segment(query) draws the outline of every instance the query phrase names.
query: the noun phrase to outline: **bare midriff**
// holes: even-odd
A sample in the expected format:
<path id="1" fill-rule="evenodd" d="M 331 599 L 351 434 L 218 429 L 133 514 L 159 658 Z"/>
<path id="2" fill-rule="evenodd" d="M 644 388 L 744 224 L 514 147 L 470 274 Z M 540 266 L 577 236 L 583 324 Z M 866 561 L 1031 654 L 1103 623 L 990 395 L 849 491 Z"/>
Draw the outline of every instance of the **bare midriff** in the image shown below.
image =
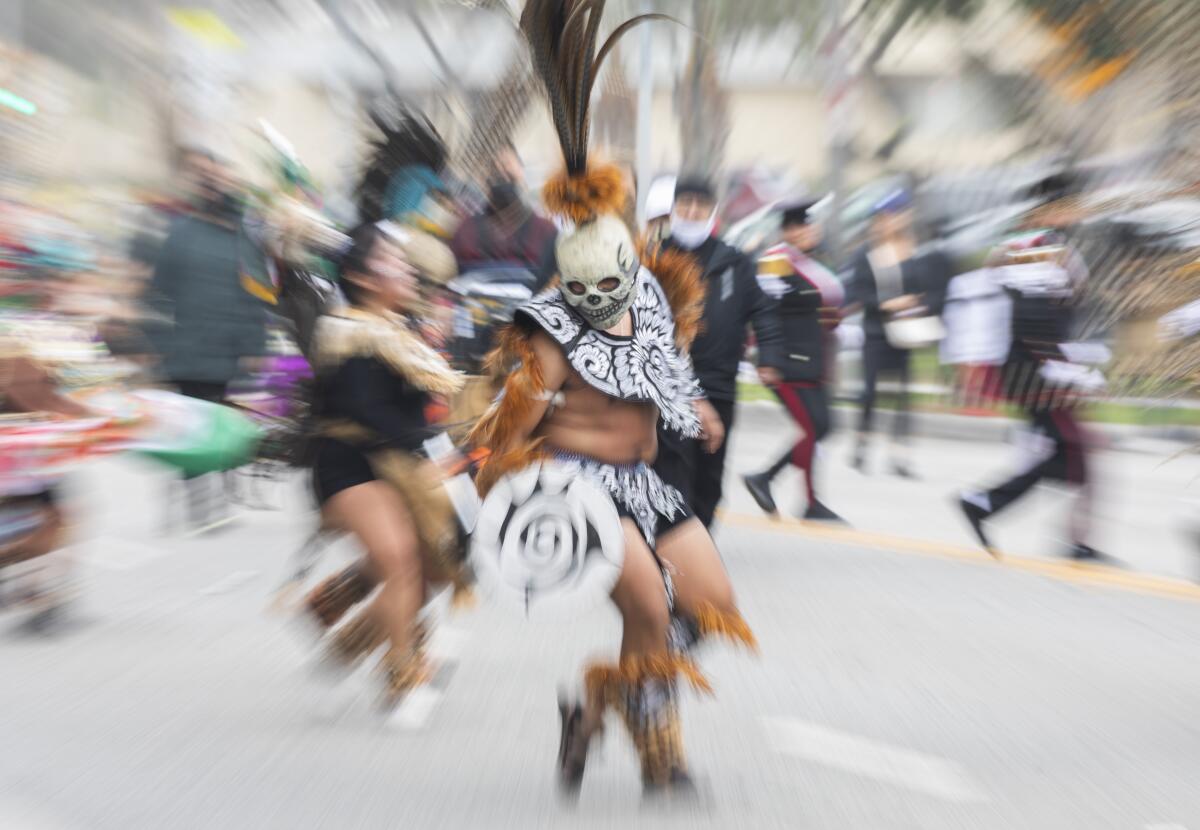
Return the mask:
<path id="1" fill-rule="evenodd" d="M 564 399 L 552 408 L 543 419 L 534 435 L 545 437 L 548 449 L 583 455 L 604 463 L 620 465 L 654 461 L 657 450 L 656 424 L 658 416 L 657 408 L 652 404 L 627 402 L 607 395 L 586 384 L 576 372 L 571 372 L 561 390 Z"/>

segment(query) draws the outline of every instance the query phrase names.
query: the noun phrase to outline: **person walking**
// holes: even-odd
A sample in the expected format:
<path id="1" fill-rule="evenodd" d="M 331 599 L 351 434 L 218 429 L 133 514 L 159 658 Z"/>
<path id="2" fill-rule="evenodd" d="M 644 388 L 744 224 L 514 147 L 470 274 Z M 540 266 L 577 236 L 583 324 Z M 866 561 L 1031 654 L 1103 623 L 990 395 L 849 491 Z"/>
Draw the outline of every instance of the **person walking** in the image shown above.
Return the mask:
<path id="1" fill-rule="evenodd" d="M 982 546 L 995 557 L 999 554 L 984 525 L 1020 499 L 1044 479 L 1059 480 L 1073 487 L 1077 494 L 1069 517 L 1070 559 L 1090 561 L 1109 560 L 1091 545 L 1091 522 L 1095 495 L 1089 453 L 1091 443 L 1075 412 L 1088 393 L 1103 386 L 1102 374 L 1089 366 L 1097 354 L 1107 356 L 1107 349 L 1072 342 L 1074 309 L 1088 276 L 1087 267 L 1064 233 L 1078 215 L 1070 200 L 1069 180 L 1057 175 L 1039 185 L 1038 194 L 1047 202 L 1030 213 L 1025 232 L 1004 243 L 989 260 L 997 279 L 1012 299 L 1010 348 L 1000 374 L 1006 398 L 1021 408 L 1029 421 L 1022 466 L 1015 474 L 991 488 L 970 489 L 960 494 L 958 505 Z"/>
<path id="2" fill-rule="evenodd" d="M 204 151 L 188 150 L 182 162 L 191 197 L 191 209 L 174 217 L 157 257 L 147 296 L 149 307 L 169 322 L 159 337 L 164 376 L 186 396 L 217 403 L 225 400 L 227 387 L 238 372 L 243 358 L 263 355 L 266 341 L 266 315 L 262 304 L 243 289 L 240 276 L 241 205 L 232 176 L 224 163 Z M 204 478 L 186 480 L 192 525 L 200 529 L 221 521 L 227 504 L 221 486 L 214 487 Z"/>
<path id="3" fill-rule="evenodd" d="M 845 292 L 836 275 L 817 258 L 823 232 L 811 213 L 814 201 L 801 201 L 785 206 L 780 219 L 784 241 L 768 250 L 758 262 L 758 277 L 764 291 L 779 301 L 785 358 L 781 380 L 771 388 L 802 431 L 799 439 L 766 470 L 742 477 L 745 485 L 760 508 L 771 514 L 779 512 L 770 486 L 777 475 L 792 464 L 803 474 L 806 500 L 802 516 L 805 520 L 838 521 L 842 519 L 817 498 L 815 475 L 816 445 L 828 434 L 831 424 L 829 393 L 836 364 L 837 343 L 835 330 L 840 321 Z"/>
<path id="4" fill-rule="evenodd" d="M 910 437 L 910 395 L 912 351 L 935 344 L 941 336 L 940 310 L 952 269 L 947 258 L 938 250 L 919 251 L 910 195 L 897 189 L 880 201 L 874 208 L 868 245 L 856 256 L 848 292 L 846 316 L 862 310 L 864 339 L 862 358 L 863 383 L 857 441 L 851 463 L 860 473 L 866 470 L 869 438 L 873 431 L 878 381 L 883 376 L 894 378 L 898 384 L 897 408 L 893 423 L 892 472 L 904 478 L 916 477 L 908 454 Z"/>
<path id="5" fill-rule="evenodd" d="M 770 386 L 782 380 L 783 351 L 777 304 L 759 286 L 755 262 L 714 235 L 718 205 L 712 183 L 700 178 L 682 178 L 676 185 L 670 223 L 671 234 L 662 245 L 665 250 L 688 252 L 701 266 L 705 297 L 702 328 L 691 347 L 691 359 L 705 399 L 698 404 L 704 434 L 699 438 L 685 438 L 670 430 L 660 429 L 656 469 L 664 480 L 680 490 L 703 526 L 710 527 L 722 495 L 727 439 L 735 420 L 738 368 L 745 351 L 748 327 L 753 326 L 759 354 L 759 377 Z"/>

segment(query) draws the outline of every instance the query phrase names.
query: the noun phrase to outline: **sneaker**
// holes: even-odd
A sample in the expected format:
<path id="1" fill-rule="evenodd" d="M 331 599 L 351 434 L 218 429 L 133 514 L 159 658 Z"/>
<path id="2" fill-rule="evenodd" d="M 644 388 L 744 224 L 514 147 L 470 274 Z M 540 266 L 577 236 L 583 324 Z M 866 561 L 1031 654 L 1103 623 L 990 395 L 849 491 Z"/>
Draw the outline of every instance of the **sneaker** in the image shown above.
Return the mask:
<path id="1" fill-rule="evenodd" d="M 983 522 L 991 513 L 978 505 L 960 497 L 958 501 L 960 508 L 982 546 L 992 557 L 999 558 L 999 551 L 992 545 L 985 532 Z"/>
<path id="2" fill-rule="evenodd" d="M 743 482 L 758 506 L 765 512 L 771 514 L 776 514 L 778 510 L 770 489 L 771 479 L 765 472 L 743 476 Z"/>
<path id="3" fill-rule="evenodd" d="M 844 519 L 822 503 L 814 499 L 809 503 L 802 516 L 803 519 L 809 521 L 820 521 L 846 524 Z"/>
<path id="4" fill-rule="evenodd" d="M 1102 553 L 1087 545 L 1081 543 L 1077 543 L 1071 546 L 1069 554 L 1069 558 L 1075 561 L 1112 565 L 1117 563 L 1116 559 L 1106 554 Z"/>
<path id="5" fill-rule="evenodd" d="M 906 462 L 894 461 L 891 465 L 891 471 L 898 477 L 909 480 L 919 480 L 919 476 L 915 472 Z"/>

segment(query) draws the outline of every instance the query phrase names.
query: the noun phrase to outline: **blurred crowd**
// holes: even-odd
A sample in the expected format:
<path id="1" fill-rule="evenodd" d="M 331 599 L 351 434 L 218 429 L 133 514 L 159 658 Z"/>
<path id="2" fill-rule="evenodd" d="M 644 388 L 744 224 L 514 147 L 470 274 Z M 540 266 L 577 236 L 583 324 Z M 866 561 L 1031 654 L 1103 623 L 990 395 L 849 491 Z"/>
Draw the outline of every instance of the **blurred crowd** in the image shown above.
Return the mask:
<path id="1" fill-rule="evenodd" d="M 836 425 L 840 403 L 858 407 L 849 465 L 864 475 L 876 470 L 877 410 L 886 403 L 890 427 L 885 469 L 904 480 L 921 476 L 921 453 L 914 440 L 913 409 L 1012 417 L 1025 422 L 1033 454 L 1014 478 L 960 495 L 962 516 L 990 552 L 987 521 L 1045 478 L 1064 481 L 1079 490 L 1081 506 L 1070 515 L 1070 557 L 1098 559 L 1089 518 L 1092 483 L 1086 412 L 1091 402 L 1128 400 L 1192 412 L 1200 296 L 1192 279 L 1200 220 L 1195 181 L 1139 181 L 1122 163 L 1050 154 L 1038 161 L 966 174 L 885 175 L 851 189 L 798 186 L 755 172 L 696 168 L 636 180 L 630 165 L 621 165 L 630 194 L 621 217 L 646 245 L 688 254 L 700 268 L 707 297 L 691 358 L 707 402 L 705 440 L 671 447 L 687 499 L 704 525 L 713 523 L 727 483 L 725 454 L 740 400 L 762 394 L 778 401 L 796 423 L 798 439 L 781 447 L 777 462 L 741 482 L 765 512 L 780 513 L 771 485 L 790 466 L 802 473 L 804 498 L 794 512 L 808 521 L 842 521 L 819 497 L 818 446 Z M 368 114 L 376 127 L 360 169 L 331 191 L 356 193 L 354 208 L 334 210 L 285 139 L 264 123 L 259 140 L 269 161 L 266 186 L 203 145 L 174 148 L 174 179 L 158 194 L 137 193 L 104 232 L 92 230 L 79 205 L 52 208 L 15 188 L 0 206 L 0 388 L 9 448 L 0 472 L 0 497 L 12 502 L 10 527 L 0 538 L 0 563 L 34 558 L 25 545 L 31 492 L 46 502 L 63 451 L 86 456 L 78 439 L 51 438 L 44 416 L 74 413 L 103 421 L 86 451 L 142 450 L 168 457 L 151 404 L 126 401 L 112 414 L 114 391 L 167 390 L 190 401 L 230 408 L 249 424 L 245 452 L 204 463 L 170 457 L 180 479 L 185 523 L 196 531 L 228 522 L 235 502 L 261 501 L 239 484 L 238 468 L 260 484 L 306 464 L 315 369 L 313 338 L 322 316 L 347 304 L 346 262 L 357 227 L 380 228 L 416 279 L 416 297 L 404 311 L 423 342 L 468 378 L 464 390 L 429 401 L 426 416 L 460 436 L 497 396 L 486 365 L 498 332 L 519 306 L 557 283 L 556 242 L 564 226 L 548 217 L 521 151 L 508 134 L 488 136 L 486 156 L 465 175 L 427 119 L 408 106 Z M 71 409 L 88 400 L 106 400 L 108 408 Z M 679 440 L 663 431 L 660 446 Z"/>

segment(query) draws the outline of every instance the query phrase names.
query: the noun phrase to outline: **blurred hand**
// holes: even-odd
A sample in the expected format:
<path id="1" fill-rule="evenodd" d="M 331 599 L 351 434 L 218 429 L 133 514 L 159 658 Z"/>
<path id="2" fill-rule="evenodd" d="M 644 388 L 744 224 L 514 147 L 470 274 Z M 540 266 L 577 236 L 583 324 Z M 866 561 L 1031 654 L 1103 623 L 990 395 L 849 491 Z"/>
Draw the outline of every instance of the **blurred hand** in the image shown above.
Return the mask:
<path id="1" fill-rule="evenodd" d="M 767 366 L 761 366 L 756 370 L 760 379 L 765 385 L 772 386 L 779 384 L 782 380 L 782 374 L 778 368 Z"/>
<path id="2" fill-rule="evenodd" d="M 715 453 L 721 446 L 725 438 L 725 430 L 722 422 L 714 407 L 705 399 L 695 401 L 695 408 L 701 424 L 701 440 L 704 451 L 709 454 Z"/>
<path id="3" fill-rule="evenodd" d="M 909 294 L 900 296 L 884 302 L 880 304 L 881 310 L 890 313 L 897 313 L 909 310 L 914 308 L 920 303 L 916 295 Z"/>

